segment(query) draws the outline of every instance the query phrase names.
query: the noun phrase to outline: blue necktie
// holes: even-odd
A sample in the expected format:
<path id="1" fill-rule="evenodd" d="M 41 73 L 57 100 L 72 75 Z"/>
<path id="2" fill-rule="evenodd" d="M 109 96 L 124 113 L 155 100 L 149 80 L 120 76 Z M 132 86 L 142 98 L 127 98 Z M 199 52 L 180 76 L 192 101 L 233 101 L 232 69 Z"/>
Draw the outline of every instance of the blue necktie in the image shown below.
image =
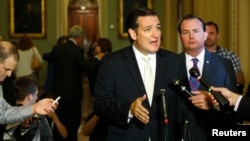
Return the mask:
<path id="1" fill-rule="evenodd" d="M 190 75 L 190 81 L 189 82 L 191 91 L 199 90 L 200 83 L 198 79 Z M 199 70 L 197 66 L 197 64 L 199 60 L 196 58 L 194 58 L 192 59 L 193 63 L 193 67 L 197 69 L 198 70 Z"/>

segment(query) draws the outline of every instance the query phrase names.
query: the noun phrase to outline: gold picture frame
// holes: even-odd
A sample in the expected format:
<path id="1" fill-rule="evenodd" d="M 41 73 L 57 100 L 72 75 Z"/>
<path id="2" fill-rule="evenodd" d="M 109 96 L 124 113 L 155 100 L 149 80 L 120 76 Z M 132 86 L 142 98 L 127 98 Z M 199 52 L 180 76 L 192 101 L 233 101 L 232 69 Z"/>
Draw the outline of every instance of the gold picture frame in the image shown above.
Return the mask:
<path id="1" fill-rule="evenodd" d="M 9 0 L 9 11 L 10 15 L 9 22 L 10 27 L 9 28 L 9 33 L 10 37 L 14 38 L 18 38 L 22 36 L 23 34 L 27 34 L 32 38 L 45 38 L 46 36 L 46 0 L 34 0 L 30 1 L 24 0 Z"/>
<path id="2" fill-rule="evenodd" d="M 119 0 L 118 3 L 118 36 L 121 38 L 128 38 L 128 34 L 127 33 L 125 24 L 127 16 L 128 16 L 129 12 L 135 8 L 144 7 L 152 8 L 152 0 Z"/>

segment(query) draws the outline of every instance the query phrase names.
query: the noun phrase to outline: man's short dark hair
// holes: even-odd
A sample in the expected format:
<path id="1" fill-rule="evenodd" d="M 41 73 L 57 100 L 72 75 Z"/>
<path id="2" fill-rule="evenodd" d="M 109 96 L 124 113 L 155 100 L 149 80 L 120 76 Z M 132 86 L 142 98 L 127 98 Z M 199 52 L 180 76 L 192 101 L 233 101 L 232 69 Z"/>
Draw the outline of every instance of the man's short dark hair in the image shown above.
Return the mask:
<path id="1" fill-rule="evenodd" d="M 179 23 L 177 29 L 178 27 L 178 31 L 180 35 L 181 33 L 181 24 L 184 22 L 182 21 L 193 19 L 198 19 L 202 24 L 203 31 L 206 31 L 206 27 L 205 23 L 202 19 L 198 17 L 193 14 L 189 14 L 185 16 L 184 16 Z"/>
<path id="2" fill-rule="evenodd" d="M 218 35 L 219 32 L 219 29 L 217 24 L 216 23 L 212 21 L 209 21 L 204 24 L 207 26 L 214 26 Z"/>
<path id="3" fill-rule="evenodd" d="M 137 22 L 138 18 L 138 17 L 153 16 L 159 16 L 151 9 L 146 7 L 142 7 L 142 8 L 135 9 L 131 11 L 130 12 L 128 17 L 127 18 L 126 24 L 127 31 L 127 33 L 130 28 L 136 31 L 138 27 L 139 26 Z M 129 36 L 130 43 L 131 42 L 133 42 L 132 38 Z"/>

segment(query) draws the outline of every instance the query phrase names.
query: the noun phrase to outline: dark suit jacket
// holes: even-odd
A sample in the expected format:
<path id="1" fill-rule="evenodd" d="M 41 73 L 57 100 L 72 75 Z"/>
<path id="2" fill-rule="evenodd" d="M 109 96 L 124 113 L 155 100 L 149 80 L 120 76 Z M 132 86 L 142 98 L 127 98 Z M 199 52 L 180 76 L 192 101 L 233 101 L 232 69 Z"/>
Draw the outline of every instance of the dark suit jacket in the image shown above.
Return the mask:
<path id="1" fill-rule="evenodd" d="M 214 128 L 220 126 L 229 126 L 236 123 L 232 110 L 233 109 L 229 109 L 229 111 L 225 112 L 219 112 L 213 109 L 208 111 L 201 110 L 197 108 L 195 108 L 191 102 L 186 99 L 188 98 L 184 98 L 185 102 L 184 101 L 185 108 L 187 108 L 185 112 L 187 112 L 186 114 L 190 124 L 190 128 L 192 140 L 197 141 L 206 141 L 207 139 L 207 133 L 210 133 L 210 128 Z M 203 69 L 202 76 L 207 82 L 213 86 L 218 87 L 226 87 L 231 90 L 235 92 L 237 91 L 237 85 L 235 74 L 232 65 L 230 61 L 216 54 L 205 51 L 205 56 Z M 183 69 L 185 69 L 186 75 L 183 77 L 182 82 L 184 82 L 187 88 L 189 88 L 189 86 L 186 68 L 185 55 L 184 53 L 179 54 L 182 58 Z M 200 86 L 200 90 L 206 90 L 208 89 L 201 84 Z"/>
<path id="2" fill-rule="evenodd" d="M 165 134 L 162 127 L 164 127 L 160 108 L 159 93 L 160 89 L 166 89 L 166 98 L 168 110 L 168 117 L 169 121 L 168 125 L 169 141 L 173 141 L 176 136 L 177 132 L 174 131 L 178 128 L 175 123 L 177 106 L 176 108 L 178 97 L 169 87 L 169 83 L 178 77 L 179 65 L 180 61 L 177 55 L 168 51 L 161 49 L 156 53 L 156 71 L 155 84 L 152 104 L 151 108 L 147 99 L 142 103 L 144 107 L 146 107 L 150 113 L 150 123 L 145 125 L 135 118 L 131 118 L 129 122 L 128 121 L 129 110 L 132 102 L 137 98 L 143 96 L 146 92 L 137 62 L 131 45 L 116 52 L 107 55 L 103 58 L 98 76 L 97 77 L 97 81 L 94 93 L 95 98 L 94 109 L 97 114 L 110 122 L 107 134 L 107 140 L 112 141 L 147 141 L 150 135 L 151 141 L 163 141 L 163 137 Z"/>
<path id="3" fill-rule="evenodd" d="M 247 95 L 249 96 L 243 96 L 243 97 L 240 102 L 239 105 L 238 110 L 236 112 L 237 116 L 241 119 L 246 120 L 250 120 L 250 109 L 249 111 L 250 103 L 250 99 L 249 94 L 250 96 L 250 92 L 249 88 L 246 94 Z"/>
<path id="4" fill-rule="evenodd" d="M 58 116 L 62 122 L 66 127 L 68 131 L 68 136 L 69 134 L 68 140 L 76 140 L 77 134 L 77 130 L 81 121 L 81 114 L 82 110 L 81 109 L 82 105 L 81 104 L 83 93 L 83 79 L 82 81 L 83 76 L 83 72 L 89 73 L 88 72 L 92 71 L 93 64 L 85 60 L 83 50 L 75 45 L 70 39 L 66 43 L 59 45 L 55 45 L 52 50 L 52 52 L 43 56 L 44 60 L 50 61 L 54 64 L 53 68 L 54 72 L 53 76 L 54 76 L 53 80 L 52 93 L 55 97 L 61 96 L 60 102 L 60 107 L 59 105 L 57 111 Z M 55 136 L 57 135 L 57 131 L 54 135 Z M 74 138 L 70 137 L 74 136 Z M 63 139 L 58 139 L 61 140 Z"/>
<path id="5" fill-rule="evenodd" d="M 247 89 L 247 93 L 244 95 L 250 97 L 250 84 L 249 82 Z"/>
<path id="6" fill-rule="evenodd" d="M 44 60 L 50 61 L 54 63 L 54 82 L 52 88 L 52 90 L 56 96 L 61 96 L 63 101 L 63 99 L 82 101 L 82 73 L 85 72 L 87 73 L 91 71 L 90 63 L 84 59 L 84 54 L 82 49 L 78 47 L 70 40 L 69 40 L 64 44 L 60 45 L 56 45 L 53 47 L 52 52 L 43 56 Z"/>

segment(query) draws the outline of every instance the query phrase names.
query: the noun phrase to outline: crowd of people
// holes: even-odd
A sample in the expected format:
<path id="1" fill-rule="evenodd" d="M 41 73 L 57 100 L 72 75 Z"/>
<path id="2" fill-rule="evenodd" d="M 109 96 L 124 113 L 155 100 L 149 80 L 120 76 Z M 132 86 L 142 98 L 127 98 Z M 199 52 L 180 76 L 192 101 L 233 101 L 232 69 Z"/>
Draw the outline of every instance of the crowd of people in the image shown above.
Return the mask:
<path id="1" fill-rule="evenodd" d="M 122 49 L 112 52 L 112 43 L 108 38 L 98 37 L 90 48 L 86 58 L 83 48 L 84 29 L 79 25 L 75 25 L 70 28 L 68 36 L 60 36 L 50 52 L 40 55 L 37 47 L 32 43 L 32 39 L 26 34 L 16 44 L 6 41 L 0 41 L 0 97 L 0 125 L 0 136 L 1 140 L 40 141 L 78 141 L 78 131 L 82 118 L 83 78 L 84 74 L 88 77 L 90 93 L 94 104 L 93 109 L 82 129 L 83 134 L 90 137 L 89 141 L 115 141 L 119 140 L 124 141 L 209 141 L 211 137 L 211 129 L 235 127 L 244 120 L 250 120 L 249 97 L 242 95 L 245 79 L 240 64 L 239 57 L 233 52 L 218 46 L 219 29 L 215 21 L 204 22 L 201 18 L 191 14 L 184 16 L 177 25 L 177 31 L 184 50 L 178 54 L 167 50 L 161 47 L 161 23 L 157 13 L 147 7 L 134 9 L 127 17 L 126 26 L 130 44 Z M 48 64 L 47 69 L 46 80 L 40 93 L 39 89 L 39 73 L 31 68 L 31 62 L 33 53 L 37 55 L 41 63 L 45 60 Z M 220 99 L 216 96 L 215 92 L 228 101 L 228 107 L 222 107 Z M 179 79 L 181 84 L 186 91 L 172 86 L 174 80 Z M 203 79 L 195 77 L 190 73 L 193 68 Z M 53 102 L 57 97 L 61 97 L 60 102 Z M 188 97 L 183 93 L 187 92 L 192 93 Z M 205 79 L 209 84 L 204 84 Z M 249 95 L 250 91 L 245 94 Z"/>

